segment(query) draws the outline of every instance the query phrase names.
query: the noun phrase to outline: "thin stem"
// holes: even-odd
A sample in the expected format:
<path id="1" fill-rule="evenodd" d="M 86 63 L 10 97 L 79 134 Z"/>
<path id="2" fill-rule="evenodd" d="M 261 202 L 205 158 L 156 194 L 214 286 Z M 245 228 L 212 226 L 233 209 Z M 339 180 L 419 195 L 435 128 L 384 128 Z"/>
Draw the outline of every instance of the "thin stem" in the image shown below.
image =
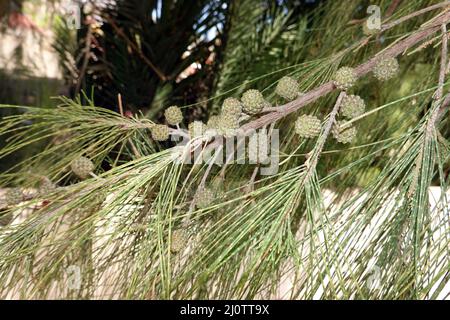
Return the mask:
<path id="1" fill-rule="evenodd" d="M 401 4 L 402 0 L 393 0 L 390 5 L 387 11 L 386 12 L 385 17 L 387 18 L 391 16 L 393 16 L 392 15 L 400 4 Z"/>
<path id="2" fill-rule="evenodd" d="M 439 85 L 436 95 L 436 100 L 441 100 L 443 95 L 443 90 L 445 79 L 447 61 L 448 51 L 448 40 L 446 24 L 442 24 L 441 28 L 442 34 L 441 58 L 441 63 L 439 77 L 439 81 L 438 85 Z"/>
<path id="3" fill-rule="evenodd" d="M 161 72 L 142 52 L 135 43 L 130 40 L 125 34 L 122 29 L 119 28 L 113 20 L 109 16 L 105 16 L 106 20 L 112 27 L 117 33 L 118 35 L 124 39 L 127 43 L 139 56 L 155 73 L 162 81 L 167 81 L 168 77 Z"/>
<path id="4" fill-rule="evenodd" d="M 444 83 L 445 81 L 446 70 L 447 64 L 448 46 L 447 31 L 445 23 L 441 25 L 442 36 L 441 57 L 440 71 L 439 73 L 438 88 L 435 94 L 435 100 L 440 103 L 442 100 Z M 426 129 L 426 139 L 431 139 L 434 131 L 435 127 L 439 120 L 443 109 L 446 108 L 448 95 L 447 98 L 441 104 L 433 113 L 427 124 Z"/>
<path id="5" fill-rule="evenodd" d="M 122 117 L 123 116 L 124 116 L 123 106 L 122 97 L 120 93 L 118 95 L 118 103 L 119 111 Z"/>
<path id="6" fill-rule="evenodd" d="M 169 128 L 169 134 L 172 135 L 181 136 L 186 138 L 190 138 L 190 136 L 187 132 L 182 129 L 177 129 Z"/>
<path id="7" fill-rule="evenodd" d="M 77 81 L 75 92 L 79 93 L 81 89 L 83 79 L 84 79 L 91 55 L 91 48 L 93 36 L 92 28 L 92 24 L 89 20 L 88 24 L 88 28 L 86 36 L 84 51 L 84 57 L 83 61 Z"/>
<path id="8" fill-rule="evenodd" d="M 208 177 L 215 162 L 215 161 L 218 157 L 223 147 L 221 146 L 216 149 L 216 150 L 214 158 L 211 159 L 209 164 L 203 176 L 199 186 L 199 189 L 203 188 L 206 184 L 206 181 Z"/>
<path id="9" fill-rule="evenodd" d="M 308 161 L 308 172 L 307 177 L 309 177 L 313 171 L 314 171 L 326 142 L 333 126 L 336 120 L 336 118 L 343 100 L 347 94 L 345 92 L 341 92 L 337 99 L 335 104 L 329 116 L 329 118 L 324 128 L 322 133 L 319 138 L 316 146 L 314 149 L 312 157 Z"/>
<path id="10" fill-rule="evenodd" d="M 99 177 L 99 176 L 92 172 L 90 172 L 89 175 L 94 178 L 96 179 L 103 180 L 103 178 Z"/>
<path id="11" fill-rule="evenodd" d="M 428 7 L 417 11 L 403 17 L 395 21 L 383 25 L 381 31 L 385 31 L 394 27 L 408 20 L 418 16 L 437 9 L 450 6 L 450 3 L 447 1 L 437 4 Z"/>

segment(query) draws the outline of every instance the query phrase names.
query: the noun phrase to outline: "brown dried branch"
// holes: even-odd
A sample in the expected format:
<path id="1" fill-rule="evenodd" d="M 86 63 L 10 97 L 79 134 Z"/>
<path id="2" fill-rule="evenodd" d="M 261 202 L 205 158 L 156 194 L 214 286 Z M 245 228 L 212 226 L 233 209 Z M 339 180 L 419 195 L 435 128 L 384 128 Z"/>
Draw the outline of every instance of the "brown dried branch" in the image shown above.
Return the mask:
<path id="1" fill-rule="evenodd" d="M 385 17 L 387 18 L 393 15 L 393 14 L 399 5 L 401 4 L 402 0 L 393 0 L 390 5 L 387 11 L 386 12 Z"/>
<path id="2" fill-rule="evenodd" d="M 448 51 L 448 40 L 446 24 L 442 24 L 441 28 L 442 34 L 441 58 L 441 63 L 440 67 L 439 80 L 438 87 L 436 95 L 436 100 L 441 100 L 443 95 L 443 91 L 445 79 Z"/>
<path id="3" fill-rule="evenodd" d="M 83 80 L 86 73 L 90 58 L 91 58 L 91 47 L 93 39 L 93 35 L 92 24 L 89 20 L 88 22 L 88 27 L 85 42 L 85 46 L 83 50 L 84 52 L 84 57 L 82 65 L 78 76 L 77 83 L 75 90 L 76 93 L 79 93 L 81 89 L 82 83 Z"/>
<path id="4" fill-rule="evenodd" d="M 122 117 L 124 116 L 123 106 L 122 97 L 120 93 L 118 95 L 118 103 L 119 111 Z"/>
<path id="5" fill-rule="evenodd" d="M 450 22 L 450 14 L 448 11 L 427 27 L 426 29 L 420 30 L 410 36 L 387 49 L 355 68 L 355 72 L 359 78 L 367 74 L 373 69 L 381 57 L 396 57 L 402 54 L 407 50 L 435 33 L 441 29 L 441 25 Z M 241 129 L 244 134 L 272 123 L 279 120 L 322 97 L 336 90 L 336 88 L 332 81 L 326 83 L 306 93 L 297 99 L 284 105 L 279 107 L 280 111 L 266 114 L 244 125 Z"/>
<path id="6" fill-rule="evenodd" d="M 119 28 L 116 24 L 111 18 L 107 16 L 106 19 L 109 24 L 110 24 L 120 37 L 122 37 L 127 43 L 139 56 L 156 74 L 162 81 L 167 81 L 168 77 L 153 64 L 142 52 L 137 45 L 128 38 L 125 34 L 122 29 Z"/>

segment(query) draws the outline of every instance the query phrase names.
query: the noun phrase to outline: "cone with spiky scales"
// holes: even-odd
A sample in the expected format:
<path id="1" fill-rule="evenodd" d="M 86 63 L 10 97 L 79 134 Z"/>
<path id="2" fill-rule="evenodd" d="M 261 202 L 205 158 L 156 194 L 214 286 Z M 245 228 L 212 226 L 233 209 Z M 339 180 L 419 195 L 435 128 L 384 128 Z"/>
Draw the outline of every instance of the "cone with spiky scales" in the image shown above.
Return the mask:
<path id="1" fill-rule="evenodd" d="M 175 126 L 180 124 L 183 120 L 183 115 L 179 107 L 175 106 L 171 106 L 165 110 L 165 117 L 167 121 L 168 124 L 171 125 Z"/>
<path id="2" fill-rule="evenodd" d="M 345 117 L 349 119 L 351 119 L 359 116 L 363 114 L 365 110 L 365 101 L 360 97 L 356 95 L 346 95 L 342 101 L 342 104 L 340 109 L 340 113 Z"/>
<path id="3" fill-rule="evenodd" d="M 398 59 L 389 57 L 387 58 L 381 59 L 376 65 L 374 69 L 373 70 L 374 77 L 381 81 L 386 81 L 393 78 L 394 77 L 398 74 L 400 68 L 397 60 Z"/>
<path id="4" fill-rule="evenodd" d="M 316 116 L 308 115 L 302 115 L 296 120 L 295 125 L 295 131 L 300 137 L 305 138 L 312 138 L 316 137 L 320 134 L 321 130 L 321 122 Z"/>
<path id="5" fill-rule="evenodd" d="M 189 132 L 191 139 L 201 137 L 204 133 L 206 129 L 206 127 L 204 123 L 200 121 L 195 121 L 191 123 L 190 123 L 188 127 Z"/>
<path id="6" fill-rule="evenodd" d="M 74 159 L 71 164 L 71 169 L 73 173 L 77 176 L 82 179 L 87 179 L 93 172 L 95 168 L 94 164 L 93 163 L 89 158 L 82 156 L 81 157 Z"/>
<path id="7" fill-rule="evenodd" d="M 347 67 L 342 67 L 335 73 L 333 81 L 334 84 L 339 90 L 346 91 L 355 85 L 356 81 L 357 81 L 357 77 L 356 73 L 353 68 Z"/>
<path id="8" fill-rule="evenodd" d="M 243 107 L 243 112 L 244 112 L 249 115 L 255 115 L 261 112 L 264 108 L 264 107 L 268 106 L 268 102 L 264 99 L 264 97 L 260 91 L 253 89 L 249 89 L 251 90 L 248 90 L 243 94 L 241 99 Z"/>
<path id="9" fill-rule="evenodd" d="M 438 138 L 438 158 L 441 163 L 446 163 L 450 158 L 450 142 L 446 139 L 439 133 L 437 136 Z"/>
<path id="10" fill-rule="evenodd" d="M 280 96 L 288 101 L 291 101 L 297 98 L 299 94 L 299 85 L 298 81 L 291 77 L 287 76 L 286 76 L 282 78 L 281 78 L 277 85 L 276 90 L 275 89 L 276 94 Z"/>
<path id="11" fill-rule="evenodd" d="M 355 138 L 357 133 L 356 129 L 352 124 L 348 124 L 344 121 L 337 121 L 334 125 L 332 129 L 332 134 L 335 139 L 339 142 L 345 144 L 351 143 Z"/>
<path id="12" fill-rule="evenodd" d="M 241 115 L 242 111 L 242 104 L 238 99 L 232 98 L 227 98 L 226 100 L 225 98 L 222 108 L 222 114 L 226 114 L 232 116 L 238 117 Z"/>
<path id="13" fill-rule="evenodd" d="M 162 142 L 165 141 L 169 139 L 169 128 L 167 125 L 155 124 L 151 129 L 151 135 L 154 141 Z"/>

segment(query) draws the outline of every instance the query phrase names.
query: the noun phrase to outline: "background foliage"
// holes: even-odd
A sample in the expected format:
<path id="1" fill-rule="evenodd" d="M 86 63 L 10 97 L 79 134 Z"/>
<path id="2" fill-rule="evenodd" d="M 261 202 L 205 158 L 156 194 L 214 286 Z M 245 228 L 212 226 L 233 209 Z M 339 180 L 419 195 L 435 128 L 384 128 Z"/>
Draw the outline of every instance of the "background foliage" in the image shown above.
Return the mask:
<path id="1" fill-rule="evenodd" d="M 75 33 L 58 22 L 56 46 L 73 99 L 60 98 L 57 109 L 2 106 L 17 115 L 3 118 L 0 133 L 10 139 L 0 153 L 2 159 L 39 142 L 46 146 L 1 175 L 2 185 L 41 188 L 45 177 L 59 186 L 3 213 L 24 217 L 23 222 L 9 224 L 0 231 L 0 296 L 91 298 L 295 298 L 432 299 L 448 297 L 449 270 L 448 237 L 449 130 L 448 112 L 430 131 L 430 119 L 443 102 L 432 99 L 438 83 L 441 37 L 437 34 L 427 46 L 420 44 L 399 57 L 401 71 L 397 77 L 383 84 L 367 75 L 351 91 L 365 99 L 368 111 L 354 122 L 358 131 L 357 140 L 347 147 L 328 139 L 322 151 L 319 139 L 305 140 L 294 134 L 294 121 L 300 114 L 314 114 L 327 123 L 338 93 L 328 94 L 276 123 L 280 131 L 281 163 L 278 175 L 267 177 L 254 175 L 255 165 L 230 165 L 225 167 L 175 164 L 170 143 L 157 144 L 148 135 L 154 122 L 163 122 L 163 110 L 172 103 L 182 106 L 185 117 L 184 129 L 192 119 L 206 120 L 219 112 L 224 97 L 239 97 L 248 88 L 259 88 L 274 106 L 285 103 L 273 93 L 278 80 L 287 74 L 297 79 L 303 93 L 330 81 L 340 65 L 356 66 L 411 35 L 444 10 L 440 8 L 406 21 L 364 42 L 362 27 L 369 1 L 258 1 L 122 1 L 93 9 L 95 14 L 85 14 L 83 28 Z M 435 1 L 383 1 L 379 1 L 384 24 L 439 2 Z M 70 162 L 81 155 L 88 156 L 96 165 L 95 177 L 79 182 L 69 171 Z M 201 209 L 192 205 L 195 194 L 204 182 L 218 194 L 213 204 Z M 67 286 L 68 270 L 72 265 L 81 268 L 82 284 L 76 291 Z M 185 246 L 178 252 L 172 251 L 174 236 L 182 230 Z M 117 94 L 123 98 L 126 116 L 119 114 Z M 430 186 L 441 190 L 434 200 L 429 192 Z M 378 282 L 375 286 L 367 285 L 373 274 Z M 317 167 L 310 163 L 317 156 Z"/>

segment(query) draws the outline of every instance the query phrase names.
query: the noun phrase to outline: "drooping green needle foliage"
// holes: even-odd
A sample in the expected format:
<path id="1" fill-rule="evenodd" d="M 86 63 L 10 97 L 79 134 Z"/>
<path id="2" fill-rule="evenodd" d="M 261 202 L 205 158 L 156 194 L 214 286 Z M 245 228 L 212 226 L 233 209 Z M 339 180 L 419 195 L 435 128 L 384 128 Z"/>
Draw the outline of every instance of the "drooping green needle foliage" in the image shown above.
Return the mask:
<path id="1" fill-rule="evenodd" d="M 0 297 L 34 298 L 143 299 L 202 298 L 367 299 L 441 299 L 449 297 L 450 237 L 448 186 L 449 159 L 448 78 L 444 77 L 447 60 L 445 25 L 450 21 L 449 7 L 442 6 L 402 21 L 403 17 L 437 3 L 433 1 L 404 1 L 392 9 L 392 1 L 380 1 L 381 12 L 393 12 L 382 20 L 384 27 L 397 20 L 401 23 L 368 37 L 362 32 L 366 7 L 359 1 L 325 1 L 302 20 L 291 20 L 289 11 L 273 11 L 269 19 L 250 1 L 233 1 L 229 39 L 216 80 L 214 102 L 231 97 L 241 100 L 226 100 L 221 111 L 213 107 L 208 116 L 218 122 L 178 124 L 178 108 L 172 108 L 168 115 L 170 126 L 155 123 L 143 117 L 128 118 L 120 114 L 67 99 L 56 109 L 20 108 L 18 115 L 2 119 L 0 134 L 9 137 L 9 143 L 0 153 L 2 158 L 30 144 L 45 143 L 46 148 L 1 176 L 1 182 L 12 187 L 31 188 L 16 205 L 9 205 L 4 214 L 13 214 L 12 221 L 0 230 Z M 279 171 L 267 176 L 261 174 L 264 163 L 186 163 L 179 160 L 198 151 L 205 153 L 215 144 L 209 133 L 236 136 L 238 128 L 279 129 Z M 72 162 L 82 156 L 88 160 L 82 170 Z M 171 141 L 175 136 L 190 137 L 183 146 Z M 43 187 L 49 180 L 55 185 L 51 190 Z"/>

